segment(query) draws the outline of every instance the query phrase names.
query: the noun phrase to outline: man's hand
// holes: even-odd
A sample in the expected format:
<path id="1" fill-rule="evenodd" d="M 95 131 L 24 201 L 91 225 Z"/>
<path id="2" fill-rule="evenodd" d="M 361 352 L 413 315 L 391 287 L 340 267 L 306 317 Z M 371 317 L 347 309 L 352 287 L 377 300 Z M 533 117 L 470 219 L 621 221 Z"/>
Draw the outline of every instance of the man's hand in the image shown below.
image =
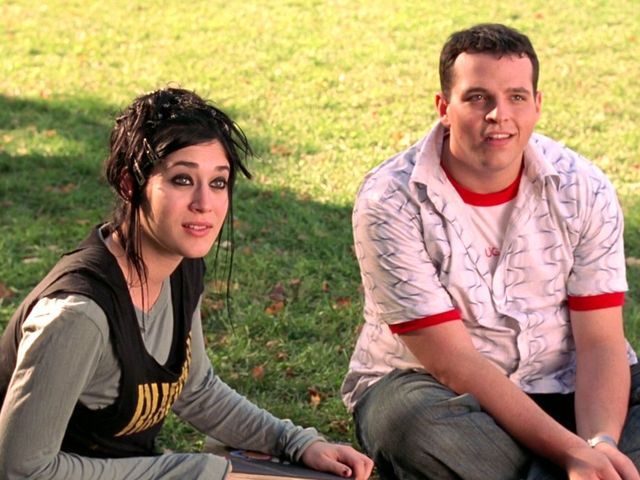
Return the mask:
<path id="1" fill-rule="evenodd" d="M 572 458 L 568 462 L 566 468 L 570 480 L 582 480 L 586 479 L 603 480 L 640 480 L 640 474 L 630 459 L 616 448 L 611 445 L 604 443 L 600 443 L 595 448 L 585 447 L 573 452 Z"/>
<path id="2" fill-rule="evenodd" d="M 367 480 L 371 474 L 373 467 L 373 461 L 366 456 L 349 446 L 329 443 L 324 441 L 320 441 L 312 444 L 305 450 L 302 456 L 302 460 L 305 465 L 316 470 L 328 472 L 346 478 L 353 478 L 356 480 Z"/>

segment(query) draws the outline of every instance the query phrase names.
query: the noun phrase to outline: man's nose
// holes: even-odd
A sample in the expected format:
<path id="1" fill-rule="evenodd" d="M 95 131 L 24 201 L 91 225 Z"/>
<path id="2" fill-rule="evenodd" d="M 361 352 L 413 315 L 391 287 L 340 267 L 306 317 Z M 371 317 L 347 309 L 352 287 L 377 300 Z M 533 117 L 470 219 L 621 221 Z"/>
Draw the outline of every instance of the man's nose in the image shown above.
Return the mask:
<path id="1" fill-rule="evenodd" d="M 493 101 L 490 105 L 489 110 L 486 115 L 486 120 L 490 122 L 496 123 L 500 123 L 509 117 L 510 113 L 510 109 L 506 101 L 500 100 L 499 99 Z"/>

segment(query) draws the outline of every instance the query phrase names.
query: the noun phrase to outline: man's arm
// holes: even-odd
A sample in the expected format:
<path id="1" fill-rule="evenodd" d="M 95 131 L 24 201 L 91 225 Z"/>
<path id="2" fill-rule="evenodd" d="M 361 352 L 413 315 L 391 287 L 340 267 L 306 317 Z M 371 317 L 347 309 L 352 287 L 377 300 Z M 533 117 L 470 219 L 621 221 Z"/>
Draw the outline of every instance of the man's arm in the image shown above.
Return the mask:
<path id="1" fill-rule="evenodd" d="M 608 434 L 618 441 L 626 418 L 629 403 L 630 371 L 627 356 L 623 325 L 622 307 L 613 307 L 595 310 L 581 311 L 571 311 L 571 324 L 576 347 L 577 363 L 576 394 L 576 418 L 578 433 L 582 438 L 591 438 L 597 435 Z M 596 448 L 600 449 L 614 460 L 616 452 L 606 444 L 599 444 Z"/>
<path id="2" fill-rule="evenodd" d="M 486 411 L 512 436 L 534 452 L 564 467 L 572 479 L 587 478 L 594 474 L 603 476 L 594 478 L 616 478 L 614 468 L 610 461 L 598 451 L 589 447 L 586 441 L 564 428 L 541 409 L 525 394 L 507 378 L 488 360 L 476 350 L 464 325 L 458 321 L 452 321 L 400 335 L 402 339 L 417 358 L 436 379 L 456 392 L 472 394 Z M 625 472 L 622 478 L 636 479 L 640 478 L 627 463 L 621 462 L 620 467 L 615 467 L 619 473 Z"/>

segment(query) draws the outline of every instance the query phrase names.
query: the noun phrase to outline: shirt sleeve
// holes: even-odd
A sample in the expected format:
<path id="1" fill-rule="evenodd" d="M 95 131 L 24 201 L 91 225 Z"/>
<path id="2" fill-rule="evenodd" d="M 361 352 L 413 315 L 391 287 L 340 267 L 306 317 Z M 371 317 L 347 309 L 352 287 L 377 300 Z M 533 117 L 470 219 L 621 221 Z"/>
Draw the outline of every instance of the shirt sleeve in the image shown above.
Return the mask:
<path id="1" fill-rule="evenodd" d="M 622 294 L 628 289 L 626 278 L 623 239 L 623 215 L 614 188 L 602 172 L 592 165 L 585 179 L 574 187 L 578 190 L 580 210 L 578 217 L 579 223 L 578 242 L 574 250 L 574 263 L 567 282 L 570 309 L 578 309 L 603 308 L 609 306 L 620 306 L 625 298 Z"/>
<path id="2" fill-rule="evenodd" d="M 295 461 L 299 460 L 307 446 L 315 441 L 324 440 L 314 428 L 304 428 L 294 425 L 290 420 L 278 418 L 257 406 L 231 388 L 215 374 L 205 350 L 200 314 L 197 308 L 192 324 L 192 361 L 188 379 L 182 392 L 173 409 L 178 416 L 191 424 L 200 431 L 231 447 L 259 451 L 279 456 L 283 455 Z"/>
<path id="3" fill-rule="evenodd" d="M 29 478 L 70 480 L 187 478 L 200 479 L 222 479 L 227 474 L 227 460 L 212 455 L 192 454 L 176 454 L 159 456 L 121 459 L 96 459 L 61 452 L 60 448 L 68 422 L 81 392 L 95 371 L 101 355 L 108 346 L 108 331 L 104 331 L 90 318 L 85 315 L 87 302 L 83 297 L 43 299 L 35 307 L 23 326 L 23 335 L 18 351 L 17 362 L 0 415 L 0 477 L 8 480 Z"/>
<path id="4" fill-rule="evenodd" d="M 353 228 L 356 253 L 360 268 L 365 292 L 365 317 L 378 319 L 389 324 L 392 331 L 403 332 L 461 318 L 450 297 L 439 278 L 440 269 L 427 250 L 422 228 L 421 215 L 430 213 L 420 211 L 420 207 L 410 197 L 403 187 L 391 188 L 376 198 L 364 191 L 359 197 L 353 212 Z"/>

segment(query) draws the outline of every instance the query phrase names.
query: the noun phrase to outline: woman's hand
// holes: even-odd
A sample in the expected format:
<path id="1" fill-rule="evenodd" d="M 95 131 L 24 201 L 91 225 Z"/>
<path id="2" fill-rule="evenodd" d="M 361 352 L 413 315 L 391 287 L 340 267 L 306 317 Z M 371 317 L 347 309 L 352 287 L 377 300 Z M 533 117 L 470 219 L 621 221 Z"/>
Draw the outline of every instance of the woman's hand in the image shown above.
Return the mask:
<path id="1" fill-rule="evenodd" d="M 329 472 L 342 477 L 358 480 L 366 480 L 371 474 L 373 467 L 373 461 L 350 446 L 330 443 L 322 441 L 312 443 L 304 452 L 301 459 L 305 465 L 316 470 Z"/>

